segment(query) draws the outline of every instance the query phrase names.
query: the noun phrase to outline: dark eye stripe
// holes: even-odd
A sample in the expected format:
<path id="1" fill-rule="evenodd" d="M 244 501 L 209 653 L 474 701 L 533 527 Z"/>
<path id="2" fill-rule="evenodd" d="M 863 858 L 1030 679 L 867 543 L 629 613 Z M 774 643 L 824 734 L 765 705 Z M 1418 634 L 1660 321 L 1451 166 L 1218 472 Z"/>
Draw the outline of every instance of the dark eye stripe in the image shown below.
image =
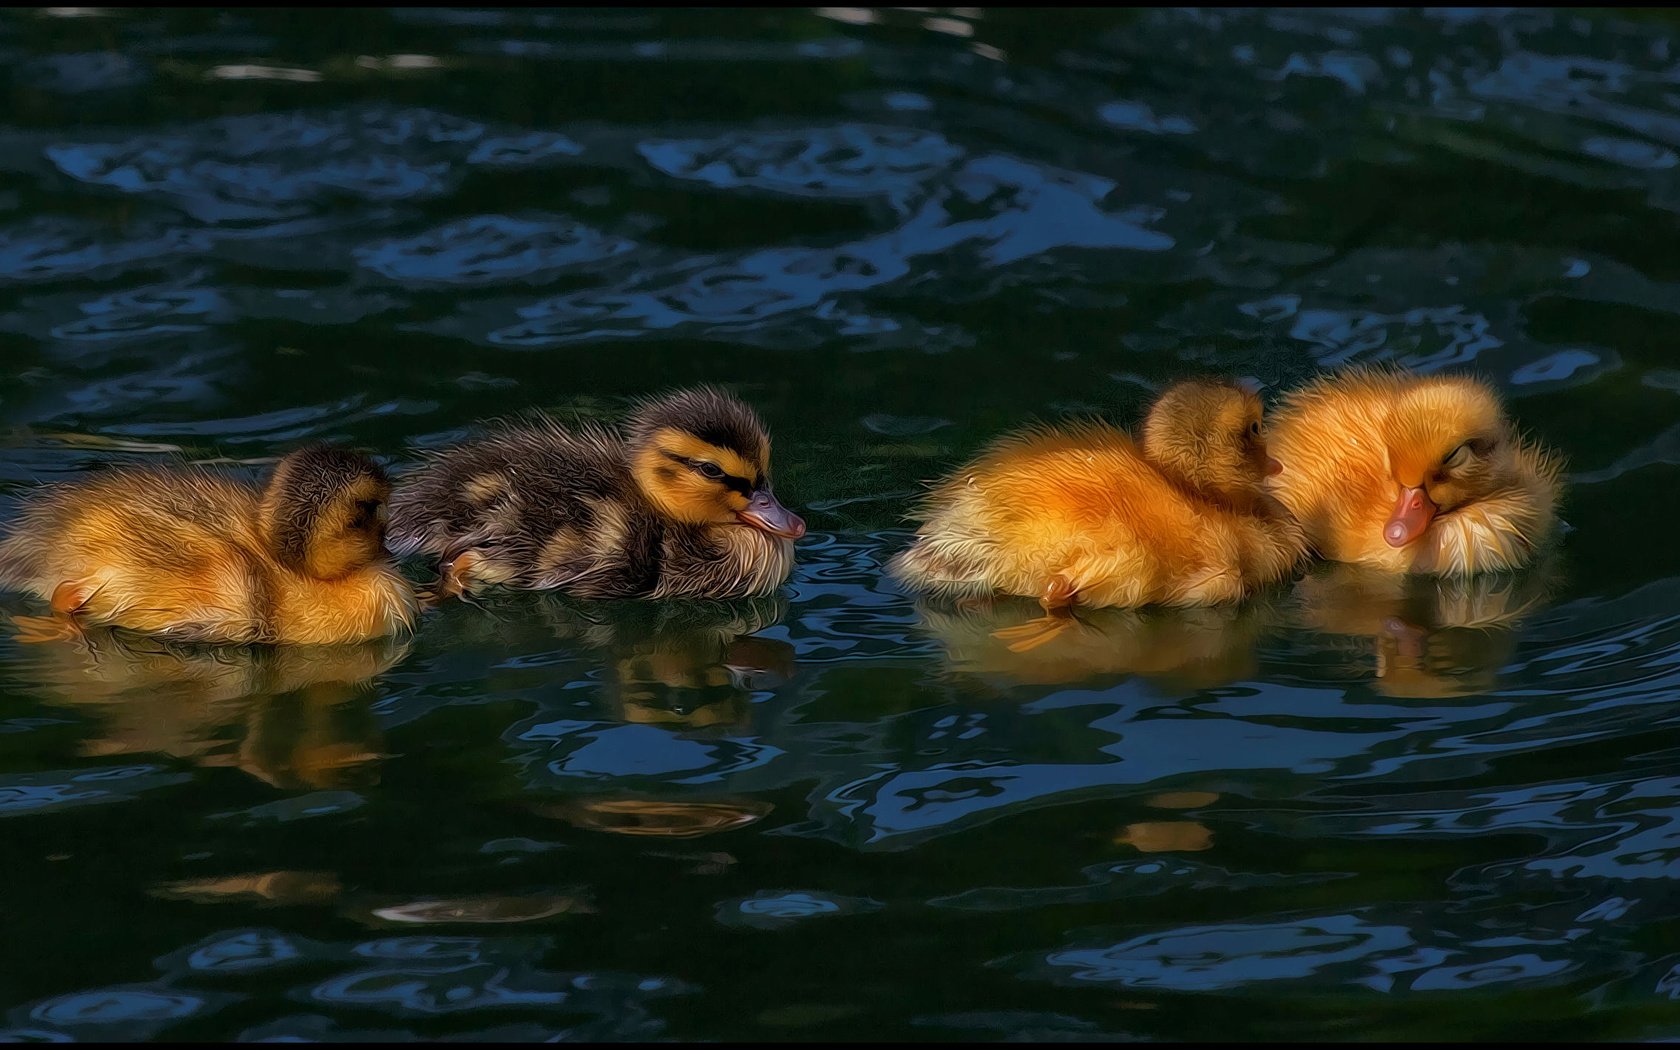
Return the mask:
<path id="1" fill-rule="evenodd" d="M 706 479 L 718 483 L 749 498 L 754 490 L 753 484 L 745 479 L 725 473 L 720 477 Z M 687 458 L 665 450 L 661 450 L 662 454 L 672 460 L 700 473 L 698 461 Z"/>

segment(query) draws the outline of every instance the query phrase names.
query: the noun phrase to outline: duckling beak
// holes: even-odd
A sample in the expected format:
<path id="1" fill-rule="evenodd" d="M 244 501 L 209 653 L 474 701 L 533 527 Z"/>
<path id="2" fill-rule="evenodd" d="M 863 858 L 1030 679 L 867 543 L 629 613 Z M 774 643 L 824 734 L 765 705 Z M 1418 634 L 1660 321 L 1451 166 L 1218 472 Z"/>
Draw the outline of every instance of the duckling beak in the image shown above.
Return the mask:
<path id="1" fill-rule="evenodd" d="M 1384 539 L 1391 547 L 1400 548 L 1418 538 L 1430 524 L 1438 511 L 1438 507 L 1429 497 L 1422 487 L 1403 487 L 1392 514 L 1384 529 Z"/>
<path id="2" fill-rule="evenodd" d="M 1283 465 L 1277 458 L 1268 456 L 1266 460 L 1265 474 L 1268 476 L 1275 476 L 1283 472 Z"/>
<path id="3" fill-rule="evenodd" d="M 737 513 L 743 523 L 780 537 L 797 539 L 804 535 L 806 528 L 804 521 L 781 505 L 769 489 L 760 489 L 753 494 L 747 507 Z"/>

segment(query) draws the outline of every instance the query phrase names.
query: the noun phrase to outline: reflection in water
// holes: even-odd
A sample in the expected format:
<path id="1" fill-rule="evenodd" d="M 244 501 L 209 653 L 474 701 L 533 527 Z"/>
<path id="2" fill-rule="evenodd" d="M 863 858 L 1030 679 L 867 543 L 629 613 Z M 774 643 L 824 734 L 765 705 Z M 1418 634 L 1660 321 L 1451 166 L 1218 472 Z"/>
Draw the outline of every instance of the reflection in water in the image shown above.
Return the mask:
<path id="1" fill-rule="evenodd" d="M 1543 607 L 1560 579 L 1556 557 L 1518 573 L 1485 574 L 1463 579 L 1395 575 L 1348 564 L 1320 565 L 1295 585 L 1294 606 L 1300 625 L 1324 634 L 1369 640 L 1375 651 L 1373 689 L 1392 697 L 1450 697 L 1476 695 L 1495 686 L 1498 671 L 1515 652 L 1518 625 Z"/>
<path id="2" fill-rule="evenodd" d="M 531 808 L 539 814 L 564 820 L 578 827 L 624 835 L 692 838 L 736 829 L 758 822 L 772 810 L 771 804 L 753 799 L 734 799 L 687 802 L 620 798 L 616 799 L 580 799 L 557 803 L 538 803 Z"/>
<path id="3" fill-rule="evenodd" d="M 611 715 L 626 723 L 659 727 L 674 733 L 705 729 L 707 738 L 748 728 L 754 693 L 780 686 L 795 675 L 794 648 L 784 641 L 754 636 L 754 632 L 776 625 L 787 611 L 786 599 L 779 596 L 736 601 L 581 603 L 546 595 L 541 604 L 544 619 L 559 637 L 587 646 L 604 664 L 605 693 Z M 576 797 L 530 804 L 531 811 L 582 828 L 629 836 L 692 838 L 739 829 L 762 820 L 773 808 L 769 802 L 734 796 L 721 798 Z M 647 755 L 627 754 L 632 767 Z"/>
<path id="4" fill-rule="evenodd" d="M 596 651 L 606 664 L 607 698 L 617 717 L 628 722 L 689 726 L 743 726 L 748 720 L 752 693 L 774 688 L 794 677 L 794 651 L 785 641 L 751 636 L 780 622 L 787 610 L 786 599 L 778 595 L 741 601 L 578 603 L 547 596 L 542 604 L 543 616 L 561 639 L 576 641 Z"/>
<path id="5" fill-rule="evenodd" d="M 1035 685 L 1068 684 L 1114 676 L 1137 675 L 1154 681 L 1164 691 L 1193 690 L 1226 684 L 1250 676 L 1256 669 L 1255 645 L 1274 613 L 1264 596 L 1241 605 L 1178 609 L 1080 609 L 1054 632 L 1038 633 L 1043 611 L 1033 602 L 1011 598 L 965 607 L 918 604 L 922 627 L 945 647 L 948 666 L 954 671 L 997 676 L 1014 683 Z M 1022 643 L 1026 631 L 1034 635 Z"/>
<path id="6" fill-rule="evenodd" d="M 155 896 L 199 903 L 255 903 L 278 906 L 315 905 L 328 903 L 337 899 L 343 890 L 340 880 L 330 872 L 281 870 L 165 883 L 151 890 Z"/>
<path id="7" fill-rule="evenodd" d="M 320 647 L 271 646 L 219 647 L 174 645 L 157 639 L 104 629 L 88 634 L 86 645 L 32 646 L 15 664 L 24 679 L 54 702 L 95 714 L 99 735 L 84 742 L 85 755 L 167 754 L 206 766 L 233 766 L 280 788 L 330 788 L 377 782 L 373 760 L 380 756 L 378 723 L 362 698 L 367 681 L 397 663 L 407 651 L 408 643 L 390 639 L 358 646 Z"/>
<path id="8" fill-rule="evenodd" d="M 347 893 L 341 879 L 331 872 L 274 871 L 168 882 L 151 889 L 152 896 L 203 904 L 255 904 L 284 907 L 337 905 L 340 913 L 364 925 L 379 926 L 508 924 L 535 921 L 566 914 L 585 914 L 594 910 L 585 896 L 576 893 L 487 894 L 458 897 L 403 897 L 364 891 Z"/>
<path id="9" fill-rule="evenodd" d="M 1144 853 L 1170 852 L 1194 852 L 1210 849 L 1213 845 L 1213 832 L 1199 821 L 1150 821 L 1129 823 L 1115 839 L 1116 843 L 1131 846 Z"/>
<path id="10" fill-rule="evenodd" d="M 401 925 L 472 924 L 496 924 L 530 922 L 563 914 L 585 913 L 592 910 L 585 901 L 574 895 L 535 894 L 513 896 L 491 895 L 460 898 L 429 899 L 392 904 L 370 905 L 354 909 L 351 915 L 365 922 Z"/>

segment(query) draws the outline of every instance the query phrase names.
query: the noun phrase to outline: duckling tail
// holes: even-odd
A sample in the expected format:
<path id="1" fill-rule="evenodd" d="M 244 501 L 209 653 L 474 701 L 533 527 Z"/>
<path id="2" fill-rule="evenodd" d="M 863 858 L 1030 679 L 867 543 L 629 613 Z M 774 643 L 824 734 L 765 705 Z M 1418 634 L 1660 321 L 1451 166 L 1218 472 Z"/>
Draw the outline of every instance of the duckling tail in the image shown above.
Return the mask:
<path id="1" fill-rule="evenodd" d="M 984 560 L 971 542 L 922 536 L 909 548 L 889 561 L 888 571 L 915 589 L 955 597 L 978 595 L 990 592 L 993 588 Z"/>

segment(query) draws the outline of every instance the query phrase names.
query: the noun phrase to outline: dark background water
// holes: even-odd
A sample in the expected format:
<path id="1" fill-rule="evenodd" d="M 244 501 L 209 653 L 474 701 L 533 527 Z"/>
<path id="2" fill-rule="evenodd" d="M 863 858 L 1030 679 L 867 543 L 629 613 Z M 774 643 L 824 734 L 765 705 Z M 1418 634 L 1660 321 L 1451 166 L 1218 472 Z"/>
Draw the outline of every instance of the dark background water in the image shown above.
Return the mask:
<path id="1" fill-rule="evenodd" d="M 0 516 L 31 483 L 175 455 L 249 473 L 310 438 L 376 450 L 398 473 L 487 417 L 529 408 L 612 418 L 628 396 L 704 379 L 729 384 L 761 409 L 774 431 L 777 490 L 812 526 L 785 594 L 756 604 L 591 606 L 513 594 L 430 614 L 412 642 L 333 652 L 185 652 L 109 637 L 93 653 L 0 640 L 0 1022 L 34 1037 L 973 1038 L 1644 1038 L 1680 1036 L 1680 548 L 1671 541 L 1680 445 L 1680 43 L 1668 16 L 1562 11 L 425 11 L 0 14 Z M 1569 458 L 1568 533 L 1546 565 L 1513 578 L 1405 584 L 1325 567 L 1236 611 L 1100 615 L 1051 647 L 1013 654 L 990 635 L 1035 613 L 1010 605 L 984 619 L 919 608 L 880 576 L 917 486 L 1025 418 L 1093 410 L 1130 425 L 1159 381 L 1205 369 L 1255 377 L 1274 393 L 1327 366 L 1376 361 L 1476 370 L 1502 386 L 1520 423 Z"/>

